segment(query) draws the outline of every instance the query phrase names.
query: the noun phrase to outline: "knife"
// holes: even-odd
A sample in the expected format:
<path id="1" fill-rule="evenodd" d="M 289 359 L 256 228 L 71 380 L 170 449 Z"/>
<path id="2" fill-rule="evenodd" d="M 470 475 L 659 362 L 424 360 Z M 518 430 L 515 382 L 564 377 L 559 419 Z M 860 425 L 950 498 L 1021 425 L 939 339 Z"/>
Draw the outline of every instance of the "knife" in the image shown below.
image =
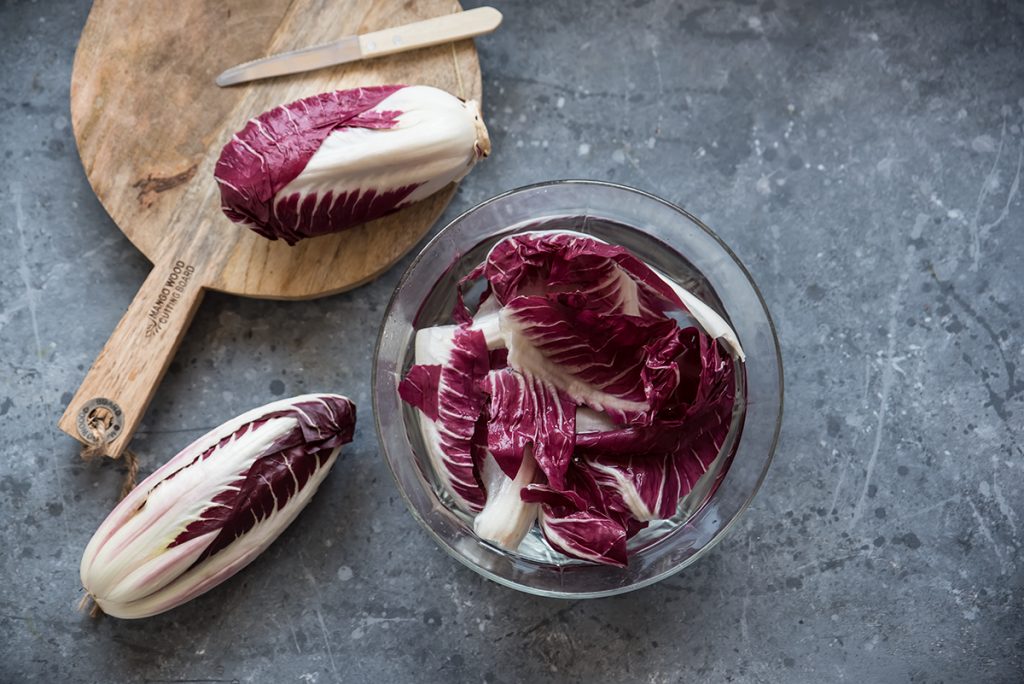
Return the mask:
<path id="1" fill-rule="evenodd" d="M 228 69 L 216 77 L 216 85 L 223 87 L 265 78 L 303 72 L 336 65 L 464 39 L 492 32 L 498 27 L 502 20 L 502 13 L 491 7 L 483 7 L 365 34 L 348 36 L 335 41 L 254 60 Z"/>

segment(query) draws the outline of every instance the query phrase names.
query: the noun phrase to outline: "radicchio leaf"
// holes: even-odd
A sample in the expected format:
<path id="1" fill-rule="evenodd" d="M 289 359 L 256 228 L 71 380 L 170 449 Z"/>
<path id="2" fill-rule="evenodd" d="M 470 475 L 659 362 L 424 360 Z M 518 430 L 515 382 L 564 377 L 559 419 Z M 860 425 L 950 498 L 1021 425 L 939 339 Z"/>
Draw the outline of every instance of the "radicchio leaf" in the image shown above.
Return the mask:
<path id="1" fill-rule="evenodd" d="M 484 276 L 498 303 L 504 305 L 518 296 L 566 292 L 581 293 L 595 310 L 636 315 L 640 313 L 636 284 L 613 260 L 625 250 L 582 235 L 560 232 L 537 232 L 512 236 L 496 244 L 483 263 L 463 280 L 463 284 Z"/>
<path id="2" fill-rule="evenodd" d="M 489 371 L 487 344 L 482 332 L 464 327 L 452 328 L 450 342 L 439 342 L 431 347 L 447 350 L 448 356 L 442 365 L 414 365 L 399 387 L 400 396 L 423 412 L 425 420 L 420 421 L 426 449 L 436 472 L 444 487 L 462 509 L 475 512 L 480 511 L 487 499 L 480 483 L 477 463 L 482 462 L 482 456 L 474 445 L 474 435 L 486 434 L 482 425 L 477 429 L 487 399 L 480 385 Z M 436 399 L 425 396 L 432 386 L 436 372 Z M 475 441 L 483 442 L 482 436 Z"/>
<path id="3" fill-rule="evenodd" d="M 487 501 L 483 509 L 474 519 L 474 531 L 479 537 L 508 550 L 516 550 L 537 519 L 537 504 L 524 501 L 519 493 L 523 487 L 533 482 L 537 468 L 528 445 L 521 460 L 519 469 L 514 477 L 509 477 L 498 465 L 493 456 L 485 452 L 485 459 L 481 469 L 483 483 L 487 493 Z"/>
<path id="4" fill-rule="evenodd" d="M 604 564 L 624 567 L 627 563 L 627 542 L 629 535 L 623 516 L 609 510 L 606 499 L 593 480 L 585 473 L 573 470 L 568 487 L 560 490 L 541 484 L 530 485 L 522 490 L 522 500 L 540 504 L 538 523 L 545 538 L 554 549 L 569 556 Z"/>
<path id="5" fill-rule="evenodd" d="M 508 361 L 511 367 L 525 374 L 552 383 L 576 402 L 606 413 L 617 423 L 649 423 L 667 397 L 675 390 L 680 374 L 675 359 L 681 352 L 678 327 L 673 320 L 663 317 L 645 317 L 592 310 L 584 295 L 563 293 L 554 295 L 516 296 L 501 310 L 501 322 L 509 352 Z"/>
<path id="6" fill-rule="evenodd" d="M 172 548 L 204 534 L 217 531 L 217 535 L 199 558 L 197 563 L 225 548 L 238 538 L 285 506 L 291 498 L 303 488 L 315 471 L 326 465 L 338 447 L 352 440 L 356 407 L 347 399 L 331 396 L 324 399 L 296 402 L 284 410 L 273 412 L 226 437 L 201 455 L 198 460 L 215 457 L 218 449 L 222 449 L 241 433 L 256 429 L 265 422 L 277 418 L 293 418 L 297 424 L 291 431 L 276 439 L 245 473 L 228 488 L 212 498 L 210 507 L 202 513 L 200 519 L 189 524 L 167 547 Z"/>
<path id="7" fill-rule="evenodd" d="M 505 368 L 508 366 L 508 352 L 507 348 L 501 348 L 490 351 L 489 356 L 489 365 L 492 370 L 497 370 Z"/>
<path id="8" fill-rule="evenodd" d="M 428 420 L 434 421 L 438 420 L 438 399 L 441 370 L 441 365 L 414 365 L 403 380 L 399 384 L 398 389 L 400 397 L 407 403 L 421 411 Z"/>
<path id="9" fill-rule="evenodd" d="M 669 518 L 675 514 L 678 503 L 683 494 L 684 477 L 677 466 L 676 459 L 673 454 L 657 455 L 629 456 L 603 462 L 600 458 L 586 459 L 579 466 L 589 470 L 603 491 L 615 493 L 616 506 L 628 512 L 639 521 Z"/>
<path id="10" fill-rule="evenodd" d="M 564 486 L 564 477 L 573 453 L 575 434 L 575 403 L 550 384 L 507 368 L 502 370 L 489 372 L 483 384 L 483 389 L 490 397 L 487 446 L 501 470 L 512 479 L 520 472 L 525 450 L 529 448 L 548 481 L 559 487 Z"/>
<path id="11" fill-rule="evenodd" d="M 550 506 L 541 506 L 538 521 L 545 538 L 553 548 L 567 555 L 598 563 L 622 567 L 627 565 L 627 531 L 621 523 L 587 510 L 571 512 L 567 509 Z"/>
<path id="12" fill-rule="evenodd" d="M 735 396 L 734 363 L 730 357 L 717 355 L 717 345 L 710 345 L 706 353 L 715 357 L 705 365 L 719 369 L 706 374 L 691 404 L 676 407 L 675 416 L 665 417 L 648 426 L 634 426 L 603 432 L 577 434 L 578 467 L 587 470 L 604 492 L 614 492 L 615 499 L 639 521 L 667 518 L 675 514 L 680 500 L 693 489 L 699 479 L 707 472 L 718 455 L 730 428 Z"/>
<path id="13" fill-rule="evenodd" d="M 556 292 L 581 292 L 595 309 L 637 315 L 661 314 L 669 308 L 691 313 L 707 334 L 722 341 L 741 360 L 745 357 L 734 332 L 721 316 L 698 298 L 636 257 L 625 248 L 609 244 L 587 235 L 562 231 L 538 231 L 511 236 L 496 244 L 485 261 L 461 281 L 455 315 L 468 316 L 462 303 L 462 290 L 469 282 L 485 277 L 498 302 L 504 305 L 516 296 Z"/>

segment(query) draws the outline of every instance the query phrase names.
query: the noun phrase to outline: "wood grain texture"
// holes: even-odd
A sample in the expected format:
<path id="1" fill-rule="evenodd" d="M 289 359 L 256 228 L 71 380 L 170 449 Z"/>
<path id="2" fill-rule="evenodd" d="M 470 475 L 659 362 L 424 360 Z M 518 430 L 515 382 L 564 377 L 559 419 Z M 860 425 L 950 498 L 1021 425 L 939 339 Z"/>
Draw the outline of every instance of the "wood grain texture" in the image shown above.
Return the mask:
<path id="1" fill-rule="evenodd" d="M 304 299 L 344 291 L 372 279 L 408 252 L 437 220 L 455 191 L 454 185 L 393 215 L 340 234 L 309 239 L 294 247 L 261 237 L 223 216 L 213 172 L 222 145 L 253 116 L 286 102 L 335 89 L 396 83 L 433 85 L 468 99 L 481 99 L 480 69 L 472 40 L 446 44 L 362 62 L 223 89 L 214 85 L 214 77 L 227 67 L 270 54 L 460 11 L 452 0 L 385 2 L 370 0 L 190 0 L 171 3 L 96 0 L 83 31 L 74 61 L 71 91 L 72 125 L 86 174 L 101 203 L 128 237 L 155 265 L 59 422 L 60 429 L 83 441 L 78 422 L 90 400 L 105 398 L 123 409 L 123 426 L 106 451 L 115 458 L 127 445 L 207 289 L 263 298 Z"/>

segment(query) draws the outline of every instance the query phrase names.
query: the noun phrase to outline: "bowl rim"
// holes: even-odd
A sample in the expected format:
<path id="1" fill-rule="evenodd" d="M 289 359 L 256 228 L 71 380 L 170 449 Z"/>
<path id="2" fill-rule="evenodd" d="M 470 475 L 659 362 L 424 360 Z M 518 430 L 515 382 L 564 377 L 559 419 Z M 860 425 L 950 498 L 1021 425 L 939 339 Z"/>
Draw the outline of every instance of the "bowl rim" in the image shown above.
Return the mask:
<path id="1" fill-rule="evenodd" d="M 745 265 L 722 238 L 702 221 L 684 208 L 649 192 L 627 185 L 608 181 L 581 179 L 557 179 L 528 184 L 505 191 L 475 205 L 452 219 L 423 246 L 405 269 L 394 289 L 385 308 L 374 347 L 371 375 L 371 401 L 378 445 L 402 499 L 412 516 L 445 553 L 476 573 L 501 585 L 532 595 L 567 600 L 611 597 L 645 588 L 675 575 L 705 556 L 731 531 L 747 511 L 763 484 L 775 456 L 784 416 L 785 391 L 783 361 L 780 342 L 774 320 L 758 285 Z M 452 227 L 482 208 L 515 195 L 541 188 L 562 185 L 582 185 L 608 188 L 636 194 L 657 202 L 681 214 L 712 238 L 737 266 L 750 285 L 767 319 L 775 352 L 778 380 L 778 411 L 763 467 L 748 495 L 727 523 L 686 560 L 662 572 L 627 585 L 599 591 L 571 592 L 540 589 L 500 576 L 462 556 L 429 525 L 413 504 L 392 464 L 384 439 L 384 428 L 379 417 L 377 380 L 381 346 L 389 314 L 415 268 Z"/>

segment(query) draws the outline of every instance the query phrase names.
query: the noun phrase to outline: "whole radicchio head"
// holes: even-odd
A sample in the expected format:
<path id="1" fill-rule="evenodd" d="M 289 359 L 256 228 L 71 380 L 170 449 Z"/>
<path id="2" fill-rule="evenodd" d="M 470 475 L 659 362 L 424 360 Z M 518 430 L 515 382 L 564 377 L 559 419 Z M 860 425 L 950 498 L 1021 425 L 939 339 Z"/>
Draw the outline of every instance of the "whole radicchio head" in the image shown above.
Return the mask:
<path id="1" fill-rule="evenodd" d="M 489 139 L 475 102 L 465 102 L 448 93 L 432 87 L 392 85 L 338 91 L 310 97 L 278 107 L 250 120 L 223 148 L 213 175 L 220 186 L 223 212 L 233 221 L 245 224 L 268 239 L 282 239 L 291 244 L 305 238 L 341 231 L 380 217 L 434 193 L 464 176 L 490 149 Z"/>
<path id="2" fill-rule="evenodd" d="M 81 583 L 100 609 L 117 618 L 140 618 L 167 611 L 217 586 L 257 557 L 290 524 L 311 499 L 338 456 L 341 445 L 352 441 L 356 408 L 348 398 L 330 394 L 312 394 L 275 402 L 242 415 L 203 435 L 138 485 L 106 518 L 88 544 L 81 562 Z"/>

